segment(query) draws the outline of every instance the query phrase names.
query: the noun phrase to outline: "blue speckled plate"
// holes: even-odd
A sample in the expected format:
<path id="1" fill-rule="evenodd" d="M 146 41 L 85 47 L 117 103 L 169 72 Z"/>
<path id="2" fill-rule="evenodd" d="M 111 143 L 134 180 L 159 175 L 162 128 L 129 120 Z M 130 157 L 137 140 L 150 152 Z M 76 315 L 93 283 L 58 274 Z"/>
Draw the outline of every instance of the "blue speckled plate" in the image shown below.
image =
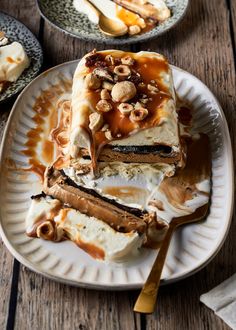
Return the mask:
<path id="1" fill-rule="evenodd" d="M 167 6 L 172 10 L 172 16 L 167 20 L 148 32 L 140 35 L 132 36 L 126 36 L 115 38 L 108 37 L 101 33 L 96 24 L 89 21 L 87 15 L 78 12 L 73 6 L 73 0 L 37 0 L 39 10 L 43 17 L 56 27 L 73 36 L 88 41 L 93 41 L 112 45 L 123 45 L 128 43 L 130 44 L 149 40 L 162 34 L 177 24 L 182 19 L 186 12 L 188 6 L 189 0 L 166 0 Z"/>
<path id="2" fill-rule="evenodd" d="M 17 41 L 21 43 L 30 59 L 31 63 L 29 68 L 25 70 L 16 82 L 10 84 L 8 88 L 1 93 L 0 94 L 0 102 L 5 101 L 14 95 L 20 92 L 27 84 L 33 80 L 33 79 L 39 72 L 43 62 L 43 56 L 42 49 L 38 41 L 29 29 L 24 25 L 18 21 L 14 18 L 4 13 L 0 12 L 0 31 L 4 31 L 10 42 Z"/>

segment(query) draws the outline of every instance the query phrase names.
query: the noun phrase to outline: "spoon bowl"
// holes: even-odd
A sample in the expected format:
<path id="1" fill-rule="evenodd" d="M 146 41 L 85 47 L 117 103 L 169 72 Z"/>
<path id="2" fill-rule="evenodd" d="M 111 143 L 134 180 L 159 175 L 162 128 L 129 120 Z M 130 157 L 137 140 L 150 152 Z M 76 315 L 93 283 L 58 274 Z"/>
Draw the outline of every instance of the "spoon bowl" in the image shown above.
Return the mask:
<path id="1" fill-rule="evenodd" d="M 126 24 L 122 21 L 118 19 L 113 19 L 106 16 L 96 7 L 94 3 L 88 0 L 85 0 L 97 16 L 98 18 L 98 26 L 101 32 L 108 36 L 113 37 L 118 37 L 124 35 L 128 32 L 128 28 Z"/>
<path id="2" fill-rule="evenodd" d="M 99 21 L 98 26 L 99 24 L 99 29 L 106 35 L 108 36 L 115 37 L 121 36 L 126 34 L 128 30 L 127 26 L 121 21 L 117 20 L 111 19 L 107 17 L 101 13 L 99 17 Z"/>

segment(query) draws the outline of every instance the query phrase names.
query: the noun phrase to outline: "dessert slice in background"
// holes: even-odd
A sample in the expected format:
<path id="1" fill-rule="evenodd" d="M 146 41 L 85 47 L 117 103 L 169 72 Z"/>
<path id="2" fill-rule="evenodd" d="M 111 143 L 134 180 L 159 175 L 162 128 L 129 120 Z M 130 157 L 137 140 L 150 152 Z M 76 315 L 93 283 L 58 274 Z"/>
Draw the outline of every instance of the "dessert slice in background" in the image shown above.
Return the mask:
<path id="1" fill-rule="evenodd" d="M 146 19 L 150 19 L 156 22 L 160 22 L 165 20 L 169 18 L 171 16 L 171 12 L 167 6 L 164 0 L 114 0 L 116 3 L 138 14 L 142 17 Z"/>
<path id="2" fill-rule="evenodd" d="M 8 40 L 5 36 L 4 33 L 0 33 L 0 93 L 4 89 L 7 84 L 14 82 L 19 78 L 25 69 L 29 67 L 30 61 L 22 45 L 18 42 L 13 42 L 8 44 Z"/>

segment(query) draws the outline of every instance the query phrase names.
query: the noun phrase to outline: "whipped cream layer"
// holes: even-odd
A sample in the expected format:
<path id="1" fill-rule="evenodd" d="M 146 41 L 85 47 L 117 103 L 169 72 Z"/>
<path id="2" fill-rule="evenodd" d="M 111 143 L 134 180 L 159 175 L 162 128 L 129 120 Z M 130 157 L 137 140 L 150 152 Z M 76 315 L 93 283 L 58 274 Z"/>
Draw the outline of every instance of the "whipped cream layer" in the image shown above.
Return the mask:
<path id="1" fill-rule="evenodd" d="M 29 67 L 30 63 L 30 61 L 22 45 L 18 42 L 12 42 L 14 43 L 0 47 L 0 83 L 3 82 L 15 82 L 20 76 L 25 69 Z"/>

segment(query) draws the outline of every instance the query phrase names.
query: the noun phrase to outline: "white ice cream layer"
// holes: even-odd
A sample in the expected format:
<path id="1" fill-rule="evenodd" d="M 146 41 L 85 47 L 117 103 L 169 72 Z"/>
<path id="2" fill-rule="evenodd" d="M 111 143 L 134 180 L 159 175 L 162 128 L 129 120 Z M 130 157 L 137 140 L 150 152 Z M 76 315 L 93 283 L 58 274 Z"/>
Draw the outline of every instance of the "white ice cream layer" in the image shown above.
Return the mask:
<path id="1" fill-rule="evenodd" d="M 69 209 L 65 218 L 61 211 L 58 216 L 55 217 L 55 221 L 64 229 L 69 236 L 71 240 L 75 242 L 79 245 L 82 243 L 82 246 L 88 244 L 93 246 L 104 252 L 104 260 L 111 261 L 121 261 L 129 256 L 129 257 L 136 253 L 138 249 L 142 244 L 143 238 L 136 233 L 121 233 L 116 231 L 104 222 L 97 219 L 93 217 L 90 217 L 77 211 L 73 209 Z"/>

